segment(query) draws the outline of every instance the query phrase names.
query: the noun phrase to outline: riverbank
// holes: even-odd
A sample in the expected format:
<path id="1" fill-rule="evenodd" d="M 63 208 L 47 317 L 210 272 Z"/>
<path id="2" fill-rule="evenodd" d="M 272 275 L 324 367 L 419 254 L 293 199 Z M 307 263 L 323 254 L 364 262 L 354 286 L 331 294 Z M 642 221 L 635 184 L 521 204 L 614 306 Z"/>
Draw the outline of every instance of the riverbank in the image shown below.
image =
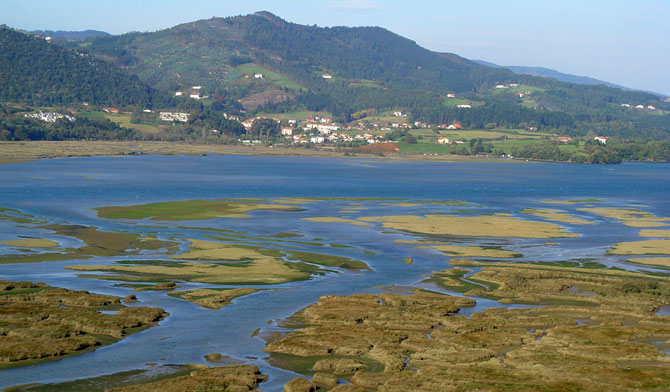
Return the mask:
<path id="1" fill-rule="evenodd" d="M 363 154 L 357 151 L 330 149 L 315 147 L 270 146 L 260 145 L 247 146 L 241 145 L 195 144 L 176 142 L 136 141 L 18 141 L 14 142 L 0 142 L 0 163 L 17 163 L 41 159 L 77 157 L 144 155 L 205 155 L 209 154 L 226 155 L 290 156 L 379 158 L 419 161 L 491 161 L 499 159 L 488 156 L 432 155 L 403 155 L 396 153 L 387 153 L 383 156 L 371 154 Z"/>

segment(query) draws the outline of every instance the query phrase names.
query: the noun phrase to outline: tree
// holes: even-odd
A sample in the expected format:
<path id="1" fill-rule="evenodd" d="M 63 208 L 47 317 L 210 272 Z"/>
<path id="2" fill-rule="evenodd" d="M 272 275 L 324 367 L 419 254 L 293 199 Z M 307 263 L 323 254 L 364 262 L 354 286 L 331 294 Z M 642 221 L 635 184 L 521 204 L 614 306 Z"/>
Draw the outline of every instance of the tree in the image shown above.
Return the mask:
<path id="1" fill-rule="evenodd" d="M 266 118 L 262 118 L 260 119 L 256 119 L 253 124 L 251 130 L 251 137 L 257 135 L 259 139 L 269 140 L 271 137 L 279 135 L 281 130 L 279 124 L 275 120 Z"/>

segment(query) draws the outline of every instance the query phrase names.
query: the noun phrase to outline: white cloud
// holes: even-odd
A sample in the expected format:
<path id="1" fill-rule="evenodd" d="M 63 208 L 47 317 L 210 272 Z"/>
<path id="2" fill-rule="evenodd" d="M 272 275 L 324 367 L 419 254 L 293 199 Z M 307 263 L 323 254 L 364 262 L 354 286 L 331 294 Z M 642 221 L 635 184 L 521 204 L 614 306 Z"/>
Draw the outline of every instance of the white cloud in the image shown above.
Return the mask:
<path id="1" fill-rule="evenodd" d="M 367 11 L 374 10 L 378 10 L 382 8 L 380 4 L 375 1 L 371 0 L 337 0 L 330 3 L 328 7 L 331 8 L 343 10 Z"/>

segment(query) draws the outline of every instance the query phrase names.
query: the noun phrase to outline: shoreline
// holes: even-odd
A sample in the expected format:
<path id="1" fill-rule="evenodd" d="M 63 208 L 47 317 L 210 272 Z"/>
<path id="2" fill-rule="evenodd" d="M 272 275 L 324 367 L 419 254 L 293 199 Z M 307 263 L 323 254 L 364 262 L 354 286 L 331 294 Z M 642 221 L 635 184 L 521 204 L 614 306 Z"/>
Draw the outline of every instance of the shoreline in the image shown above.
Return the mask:
<path id="1" fill-rule="evenodd" d="M 357 152 L 342 151 L 320 148 L 299 148 L 280 146 L 255 146 L 208 144 L 193 144 L 178 142 L 137 141 L 2 141 L 0 145 L 0 164 L 17 163 L 23 163 L 37 160 L 78 157 L 153 155 L 204 155 L 208 154 L 227 155 L 270 156 L 296 156 L 319 157 L 385 159 L 415 161 L 457 162 L 466 161 L 489 162 L 524 162 L 527 160 L 503 159 L 487 156 L 437 155 L 405 155 L 397 153 L 388 153 L 382 156 Z"/>

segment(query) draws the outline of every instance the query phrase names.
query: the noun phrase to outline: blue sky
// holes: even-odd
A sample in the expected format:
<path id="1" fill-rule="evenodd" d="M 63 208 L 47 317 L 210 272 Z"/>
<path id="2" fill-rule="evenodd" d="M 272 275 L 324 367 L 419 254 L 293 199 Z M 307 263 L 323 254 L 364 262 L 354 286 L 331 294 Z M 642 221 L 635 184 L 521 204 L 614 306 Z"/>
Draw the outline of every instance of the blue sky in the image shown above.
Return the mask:
<path id="1" fill-rule="evenodd" d="M 431 50 L 457 53 L 468 58 L 485 60 L 504 65 L 542 66 L 569 73 L 593 77 L 633 88 L 649 90 L 670 95 L 670 42 L 668 28 L 670 21 L 670 0 L 457 0 L 299 0 L 277 1 L 246 0 L 242 1 L 216 0 L 132 0 L 99 1 L 87 0 L 0 0 L 0 22 L 16 28 L 28 29 L 77 30 L 96 29 L 118 34 L 130 31 L 152 31 L 191 21 L 218 16 L 233 16 L 263 10 L 270 11 L 291 22 L 323 26 L 345 25 L 350 26 L 372 25 L 381 26 L 406 37 Z"/>

